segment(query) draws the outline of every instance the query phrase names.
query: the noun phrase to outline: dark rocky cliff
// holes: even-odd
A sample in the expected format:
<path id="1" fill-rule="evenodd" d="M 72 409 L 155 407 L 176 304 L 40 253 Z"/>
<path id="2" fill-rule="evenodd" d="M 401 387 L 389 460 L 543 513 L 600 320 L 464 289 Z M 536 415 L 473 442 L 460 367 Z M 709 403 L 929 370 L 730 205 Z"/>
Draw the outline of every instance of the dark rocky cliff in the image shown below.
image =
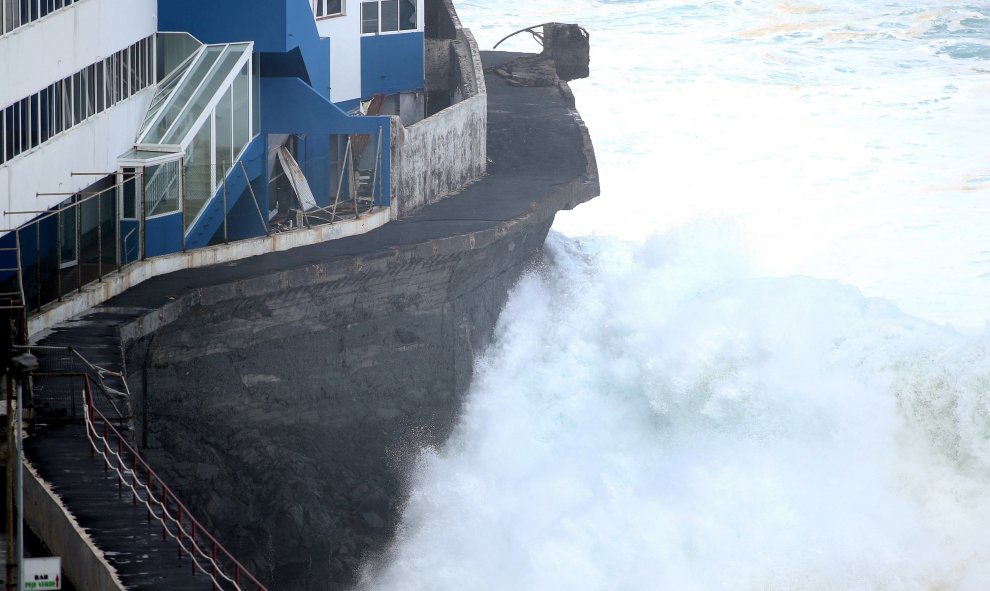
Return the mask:
<path id="1" fill-rule="evenodd" d="M 156 330 L 131 330 L 123 343 L 129 381 L 136 394 L 136 422 L 150 462 L 219 535 L 220 539 L 273 589 L 345 587 L 352 582 L 358 562 L 383 548 L 399 516 L 408 461 L 422 446 L 443 444 L 457 418 L 476 356 L 489 344 L 498 315 L 513 284 L 539 257 L 555 212 L 598 195 L 597 171 L 589 138 L 565 84 L 548 88 L 514 88 L 489 75 L 489 176 L 463 193 L 366 235 L 250 260 L 224 268 L 195 270 L 161 277 L 109 303 L 113 306 L 145 306 L 172 320 Z M 510 54 L 488 54 L 486 66 L 504 62 Z"/>

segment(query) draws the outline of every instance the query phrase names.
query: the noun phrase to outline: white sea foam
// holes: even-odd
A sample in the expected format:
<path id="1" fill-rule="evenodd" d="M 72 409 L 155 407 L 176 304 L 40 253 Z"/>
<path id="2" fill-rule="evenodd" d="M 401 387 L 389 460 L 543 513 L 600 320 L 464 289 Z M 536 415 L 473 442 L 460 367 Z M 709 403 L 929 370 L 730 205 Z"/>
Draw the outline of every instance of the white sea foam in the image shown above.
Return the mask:
<path id="1" fill-rule="evenodd" d="M 694 227 L 635 246 L 606 239 L 578 242 L 556 235 L 550 240 L 555 263 L 521 281 L 500 321 L 496 345 L 480 367 L 461 426 L 445 450 L 424 450 L 411 481 L 411 493 L 394 547 L 378 566 L 369 566 L 364 583 L 374 589 L 470 589 L 981 590 L 990 579 L 990 411 L 985 392 L 990 380 L 990 335 L 967 336 L 908 317 L 890 304 L 864 298 L 857 290 L 828 280 L 752 277 L 723 228 Z"/>
<path id="2" fill-rule="evenodd" d="M 546 0 L 524 3 L 458 1 L 462 19 L 485 48 L 516 28 L 551 20 L 580 22 L 592 30 L 592 79 L 572 84 L 595 141 L 603 183 L 603 197 L 559 218 L 550 246 L 554 262 L 520 282 L 500 321 L 496 342 L 479 366 L 462 422 L 447 447 L 423 452 L 410 477 L 410 495 L 397 539 L 385 555 L 367 564 L 363 586 L 376 589 L 497 590 L 564 589 L 984 591 L 990 583 L 990 276 L 990 145 L 986 140 L 990 113 L 990 8 L 974 2 L 687 0 Z M 534 49 L 532 42 L 516 38 L 508 48 Z"/>

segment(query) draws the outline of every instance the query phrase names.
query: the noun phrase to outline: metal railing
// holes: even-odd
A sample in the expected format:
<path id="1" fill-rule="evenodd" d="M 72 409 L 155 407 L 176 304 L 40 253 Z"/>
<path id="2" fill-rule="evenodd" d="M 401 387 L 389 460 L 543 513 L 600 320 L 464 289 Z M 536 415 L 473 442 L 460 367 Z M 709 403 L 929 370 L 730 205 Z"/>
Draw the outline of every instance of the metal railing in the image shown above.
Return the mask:
<path id="1" fill-rule="evenodd" d="M 161 523 L 163 540 L 169 537 L 176 541 L 178 557 L 189 556 L 192 575 L 198 571 L 210 577 L 214 590 L 243 590 L 248 589 L 267 590 L 193 515 L 155 472 L 141 457 L 128 440 L 94 405 L 92 384 L 88 375 L 85 379 L 84 401 L 86 431 L 93 455 L 103 457 L 105 475 L 113 471 L 117 479 L 118 492 L 122 494 L 125 487 L 131 491 L 133 505 L 142 504 L 147 508 L 146 518 L 149 523 L 154 519 Z"/>

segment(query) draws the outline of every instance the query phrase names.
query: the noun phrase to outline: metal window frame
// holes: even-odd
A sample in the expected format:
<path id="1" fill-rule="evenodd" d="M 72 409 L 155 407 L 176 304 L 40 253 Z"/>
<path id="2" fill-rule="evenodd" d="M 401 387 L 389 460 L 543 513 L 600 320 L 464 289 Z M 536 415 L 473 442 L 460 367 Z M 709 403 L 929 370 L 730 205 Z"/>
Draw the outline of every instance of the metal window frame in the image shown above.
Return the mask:
<path id="1" fill-rule="evenodd" d="M 381 4 L 383 0 L 361 0 L 359 20 L 360 24 L 360 36 L 381 36 L 422 32 L 421 22 L 424 8 L 422 0 L 415 0 L 416 4 L 416 15 L 417 19 L 416 26 L 411 29 L 401 29 L 401 0 L 398 0 L 396 10 L 396 20 L 398 29 L 385 31 L 382 30 L 382 9 Z M 364 20 L 363 7 L 367 4 L 377 4 L 377 21 L 376 32 L 364 33 Z"/>
<path id="2" fill-rule="evenodd" d="M 331 0 L 311 0 L 311 4 L 313 9 L 315 18 L 318 20 L 343 16 L 346 16 L 346 0 L 340 0 L 340 10 L 332 13 L 329 12 L 328 4 Z M 323 14 L 319 14 L 322 9 Z"/>

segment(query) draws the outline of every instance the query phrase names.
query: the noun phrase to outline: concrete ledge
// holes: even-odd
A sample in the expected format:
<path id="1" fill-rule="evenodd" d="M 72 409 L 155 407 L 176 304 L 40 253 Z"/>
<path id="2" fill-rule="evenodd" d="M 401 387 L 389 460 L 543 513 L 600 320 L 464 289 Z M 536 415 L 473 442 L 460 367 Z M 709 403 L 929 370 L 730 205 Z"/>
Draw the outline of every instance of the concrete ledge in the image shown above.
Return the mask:
<path id="1" fill-rule="evenodd" d="M 180 270 L 226 263 L 267 253 L 284 251 L 297 247 L 309 245 L 366 233 L 380 227 L 389 221 L 390 211 L 386 208 L 378 208 L 373 212 L 358 219 L 252 239 L 153 258 L 124 267 L 121 271 L 104 277 L 103 281 L 86 285 L 81 291 L 66 297 L 62 302 L 51 304 L 28 320 L 28 332 L 32 341 L 51 328 L 91 309 L 151 278 Z"/>
<path id="2" fill-rule="evenodd" d="M 56 555 L 62 557 L 63 572 L 79 590 L 126 591 L 115 570 L 109 564 L 100 550 L 96 548 L 89 536 L 77 523 L 60 499 L 29 462 L 25 461 L 24 496 L 25 519 Z"/>

